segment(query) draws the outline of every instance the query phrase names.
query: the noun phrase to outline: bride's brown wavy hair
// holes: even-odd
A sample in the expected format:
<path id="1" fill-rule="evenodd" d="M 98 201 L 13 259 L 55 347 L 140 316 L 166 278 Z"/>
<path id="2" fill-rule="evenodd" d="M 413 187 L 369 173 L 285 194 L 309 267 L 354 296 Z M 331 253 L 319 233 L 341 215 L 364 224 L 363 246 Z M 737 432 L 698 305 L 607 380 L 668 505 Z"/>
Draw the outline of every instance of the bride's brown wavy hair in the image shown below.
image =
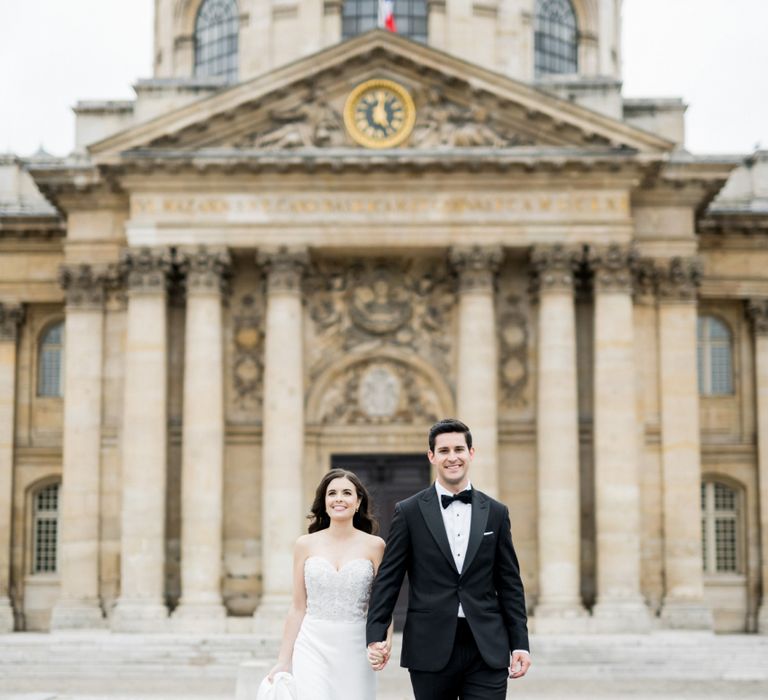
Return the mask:
<path id="1" fill-rule="evenodd" d="M 310 522 L 307 532 L 312 533 L 328 528 L 330 524 L 330 517 L 326 511 L 325 502 L 326 493 L 329 485 L 336 478 L 346 478 L 352 483 L 356 490 L 360 503 L 358 511 L 353 515 L 353 527 L 369 534 L 377 534 L 379 527 L 378 522 L 371 513 L 371 501 L 369 493 L 357 475 L 347 470 L 337 468 L 331 470 L 325 474 L 318 485 L 308 518 Z"/>

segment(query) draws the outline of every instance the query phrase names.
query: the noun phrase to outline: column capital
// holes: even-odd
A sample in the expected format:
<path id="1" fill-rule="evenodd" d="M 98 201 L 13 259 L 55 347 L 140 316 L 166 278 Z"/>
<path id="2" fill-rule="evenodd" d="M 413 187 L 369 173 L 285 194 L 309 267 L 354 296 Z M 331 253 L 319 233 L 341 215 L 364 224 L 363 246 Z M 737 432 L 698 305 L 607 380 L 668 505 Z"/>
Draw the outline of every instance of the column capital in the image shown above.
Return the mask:
<path id="1" fill-rule="evenodd" d="M 267 277 L 267 288 L 269 293 L 284 291 L 295 292 L 300 290 L 302 276 L 309 263 L 309 257 L 307 249 L 303 247 L 293 248 L 282 246 L 276 249 L 267 249 L 260 251 L 257 256 L 257 262 L 264 267 Z"/>
<path id="2" fill-rule="evenodd" d="M 616 292 L 630 294 L 633 289 L 633 275 L 637 267 L 638 255 L 632 247 L 615 244 L 611 244 L 607 246 L 598 246 L 590 247 L 587 257 L 588 264 L 593 273 L 594 289 L 596 293 Z"/>
<path id="3" fill-rule="evenodd" d="M 65 292 L 66 304 L 69 308 L 101 310 L 104 304 L 108 284 L 111 280 L 110 270 L 105 266 L 98 267 L 86 263 L 61 265 L 58 274 L 58 283 Z"/>
<path id="4" fill-rule="evenodd" d="M 747 314 L 752 322 L 755 335 L 768 335 L 768 298 L 755 298 L 747 300 L 746 307 Z"/>
<path id="5" fill-rule="evenodd" d="M 187 294 L 226 294 L 228 290 L 232 264 L 231 257 L 227 249 L 223 247 L 213 247 L 199 246 L 198 248 L 181 250 L 179 255 L 181 268 L 186 275 L 186 284 Z"/>
<path id="6" fill-rule="evenodd" d="M 546 291 L 560 291 L 573 292 L 576 273 L 583 259 L 583 250 L 581 246 L 569 246 L 558 243 L 553 245 L 539 245 L 532 247 L 530 255 L 530 261 L 532 273 L 532 290 L 534 294 Z"/>
<path id="7" fill-rule="evenodd" d="M 131 248 L 123 250 L 120 261 L 120 270 L 125 277 L 129 293 L 148 294 L 165 294 L 168 287 L 169 275 L 174 261 L 171 251 L 166 248 L 156 248 L 144 247 L 135 249 Z"/>
<path id="8" fill-rule="evenodd" d="M 8 303 L 0 302 L 0 341 L 16 341 L 19 328 L 23 322 L 25 317 L 25 310 L 23 305 L 19 303 Z"/>
<path id="9" fill-rule="evenodd" d="M 700 261 L 693 257 L 674 257 L 667 261 L 655 261 L 659 297 L 662 302 L 695 302 L 701 281 L 702 269 Z"/>
<path id="10" fill-rule="evenodd" d="M 501 246 L 457 246 L 450 249 L 449 258 L 452 265 L 459 275 L 459 284 L 461 291 L 492 291 L 494 276 L 503 259 L 503 251 Z"/>

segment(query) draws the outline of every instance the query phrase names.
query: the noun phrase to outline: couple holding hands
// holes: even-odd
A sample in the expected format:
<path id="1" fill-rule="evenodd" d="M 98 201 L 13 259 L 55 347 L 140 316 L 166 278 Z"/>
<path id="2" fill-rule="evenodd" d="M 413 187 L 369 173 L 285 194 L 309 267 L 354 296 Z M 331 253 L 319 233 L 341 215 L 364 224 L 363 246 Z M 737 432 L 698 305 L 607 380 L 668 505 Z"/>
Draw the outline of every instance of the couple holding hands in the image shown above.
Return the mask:
<path id="1" fill-rule="evenodd" d="M 470 429 L 459 420 L 448 419 L 437 422 L 430 430 L 428 457 L 436 472 L 436 483 L 396 505 L 387 542 L 374 535 L 376 524 L 370 514 L 370 499 L 364 486 L 353 473 L 336 468 L 327 473 L 318 486 L 311 510 L 309 532 L 297 540 L 294 556 L 293 599 L 286 623 L 277 665 L 268 674 L 271 681 L 281 670 L 293 673 L 299 700 L 376 700 L 375 672 L 384 668 L 391 656 L 392 614 L 406 572 L 409 579 L 408 609 L 403 634 L 401 665 L 409 670 L 415 700 L 501 700 L 506 697 L 507 679 L 523 677 L 530 665 L 524 592 L 512 539 L 507 507 L 470 486 L 469 472 L 474 453 Z"/>

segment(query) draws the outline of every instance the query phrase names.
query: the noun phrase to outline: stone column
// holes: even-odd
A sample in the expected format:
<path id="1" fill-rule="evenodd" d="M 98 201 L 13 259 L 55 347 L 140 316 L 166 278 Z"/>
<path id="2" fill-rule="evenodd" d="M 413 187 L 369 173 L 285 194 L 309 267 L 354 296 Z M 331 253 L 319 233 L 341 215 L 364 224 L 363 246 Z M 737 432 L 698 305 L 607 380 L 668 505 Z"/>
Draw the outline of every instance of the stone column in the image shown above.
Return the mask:
<path id="1" fill-rule="evenodd" d="M 292 588 L 292 559 L 295 540 L 305 531 L 302 468 L 304 453 L 304 405 L 302 303 L 301 278 L 309 257 L 306 250 L 281 248 L 275 251 L 265 251 L 258 257 L 265 270 L 267 292 L 265 333 L 262 475 L 262 567 L 263 593 L 260 605 L 255 614 L 256 632 L 280 625 L 290 600 Z"/>
<path id="2" fill-rule="evenodd" d="M 661 620 L 666 627 L 686 629 L 712 629 L 712 615 L 704 600 L 702 560 L 700 486 L 701 481 L 698 380 L 697 375 L 697 288 L 701 276 L 696 260 L 688 258 L 674 258 L 659 270 L 659 382 L 661 413 L 661 441 L 662 461 L 665 594 L 662 603 Z"/>
<path id="3" fill-rule="evenodd" d="M 757 424 L 758 470 L 758 489 L 760 530 L 762 598 L 758 614 L 758 631 L 762 634 L 768 634 L 768 299 L 754 299 L 748 303 L 748 312 L 752 320 L 755 338 L 755 360 Z"/>
<path id="4" fill-rule="evenodd" d="M 105 624 L 99 596 L 100 468 L 102 395 L 105 271 L 99 271 L 86 264 L 61 267 L 59 280 L 66 293 L 66 327 L 64 353 L 64 388 L 63 473 L 60 518 L 60 598 L 52 609 L 51 630 L 101 627 Z"/>
<path id="5" fill-rule="evenodd" d="M 597 599 L 593 614 L 596 629 L 608 632 L 647 631 L 651 622 L 640 591 L 640 495 L 638 465 L 632 278 L 635 257 L 631 251 L 612 244 L 610 247 L 590 250 L 589 262 L 594 272 L 594 434 L 597 577 Z"/>
<path id="6" fill-rule="evenodd" d="M 494 275 L 502 260 L 502 251 L 500 246 L 486 247 L 455 247 L 450 254 L 451 262 L 459 274 L 457 405 L 457 417 L 470 427 L 476 452 L 473 462 L 471 480 L 479 488 L 494 497 L 499 496 L 498 450 L 498 342 L 494 298 Z"/>
<path id="7" fill-rule="evenodd" d="M 581 258 L 581 249 L 555 245 L 534 248 L 531 259 L 538 300 L 537 432 L 538 488 L 539 599 L 535 612 L 535 631 L 540 632 L 556 632 L 584 629 L 586 622 L 580 592 L 580 494 L 575 315 L 574 294 L 574 271 Z"/>
<path id="8" fill-rule="evenodd" d="M 23 320 L 24 312 L 22 305 L 0 303 L 0 633 L 12 632 L 14 628 L 14 616 L 10 598 L 11 542 L 13 499 L 14 444 L 15 420 L 17 344 L 18 329 Z"/>
<path id="9" fill-rule="evenodd" d="M 182 441 L 182 456 L 181 601 L 174 614 L 174 628 L 197 632 L 224 632 L 226 623 L 226 614 L 221 595 L 223 518 L 224 418 L 222 295 L 230 266 L 227 250 L 200 250 L 184 253 L 187 298 L 186 313 Z"/>
<path id="10" fill-rule="evenodd" d="M 121 439 L 122 456 L 121 591 L 112 619 L 112 628 L 117 631 L 163 631 L 166 627 L 167 610 L 164 598 L 165 537 L 167 456 L 167 281 L 172 259 L 166 250 L 128 250 L 122 259 L 127 276 L 128 296 L 124 381 L 123 429 Z"/>

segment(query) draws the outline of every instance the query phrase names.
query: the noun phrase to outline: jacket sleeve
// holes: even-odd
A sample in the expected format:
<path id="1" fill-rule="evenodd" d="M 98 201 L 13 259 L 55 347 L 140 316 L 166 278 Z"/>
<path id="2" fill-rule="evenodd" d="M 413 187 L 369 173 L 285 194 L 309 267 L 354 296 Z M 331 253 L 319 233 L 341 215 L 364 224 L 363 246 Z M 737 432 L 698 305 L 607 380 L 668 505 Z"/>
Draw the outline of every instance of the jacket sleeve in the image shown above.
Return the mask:
<path id="1" fill-rule="evenodd" d="M 507 631 L 509 640 L 510 651 L 519 650 L 529 650 L 526 608 L 523 583 L 520 574 L 518 560 L 512 543 L 511 528 L 508 509 L 503 505 L 503 516 L 498 538 L 495 568 L 494 574 L 496 591 Z"/>
<path id="2" fill-rule="evenodd" d="M 367 644 L 384 640 L 408 566 L 410 555 L 410 537 L 406 521 L 399 503 L 395 509 L 382 561 L 372 587 L 369 603 L 366 632 Z"/>

